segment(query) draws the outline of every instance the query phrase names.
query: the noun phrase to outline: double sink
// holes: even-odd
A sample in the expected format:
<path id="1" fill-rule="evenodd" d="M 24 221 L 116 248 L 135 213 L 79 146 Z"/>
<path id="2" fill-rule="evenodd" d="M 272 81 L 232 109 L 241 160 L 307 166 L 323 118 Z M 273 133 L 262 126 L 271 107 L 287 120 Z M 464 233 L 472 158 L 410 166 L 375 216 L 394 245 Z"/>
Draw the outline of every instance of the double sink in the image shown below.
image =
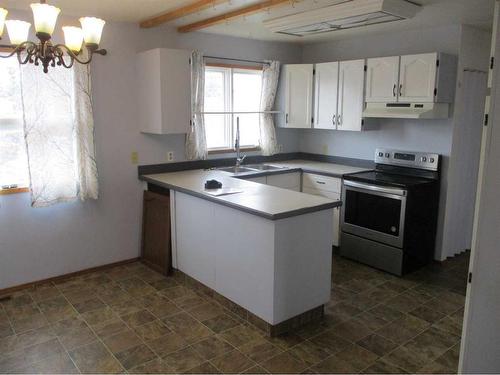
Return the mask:
<path id="1" fill-rule="evenodd" d="M 235 166 L 218 168 L 218 170 L 234 174 L 249 173 L 254 173 L 266 171 L 273 171 L 278 170 L 287 169 L 287 167 L 279 167 L 266 164 L 249 164 L 251 165 L 239 166 Z"/>

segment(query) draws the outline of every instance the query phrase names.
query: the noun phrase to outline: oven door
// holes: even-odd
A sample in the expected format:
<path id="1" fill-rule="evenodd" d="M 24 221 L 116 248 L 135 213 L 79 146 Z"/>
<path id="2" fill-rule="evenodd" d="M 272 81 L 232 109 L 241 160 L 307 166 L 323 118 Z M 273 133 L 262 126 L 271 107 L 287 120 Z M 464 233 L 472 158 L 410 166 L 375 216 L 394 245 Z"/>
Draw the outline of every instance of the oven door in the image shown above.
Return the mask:
<path id="1" fill-rule="evenodd" d="M 344 181 L 343 188 L 343 203 L 341 215 L 342 231 L 391 246 L 403 248 L 405 214 L 407 193 L 406 190 L 363 183 L 352 181 Z"/>

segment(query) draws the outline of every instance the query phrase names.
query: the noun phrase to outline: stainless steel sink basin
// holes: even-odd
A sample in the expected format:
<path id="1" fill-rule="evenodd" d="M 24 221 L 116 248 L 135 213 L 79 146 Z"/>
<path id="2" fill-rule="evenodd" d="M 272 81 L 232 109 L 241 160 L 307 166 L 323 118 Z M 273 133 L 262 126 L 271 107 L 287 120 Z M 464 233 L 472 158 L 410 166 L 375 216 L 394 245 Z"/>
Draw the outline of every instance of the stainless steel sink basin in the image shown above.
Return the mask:
<path id="1" fill-rule="evenodd" d="M 284 169 L 287 167 L 280 167 L 264 164 L 258 164 L 256 165 L 246 165 L 245 167 L 252 169 L 254 169 L 260 171 L 270 171 Z"/>
<path id="2" fill-rule="evenodd" d="M 239 167 L 233 166 L 231 167 L 218 168 L 218 170 L 235 174 L 241 173 L 254 172 L 257 170 L 245 167 Z"/>

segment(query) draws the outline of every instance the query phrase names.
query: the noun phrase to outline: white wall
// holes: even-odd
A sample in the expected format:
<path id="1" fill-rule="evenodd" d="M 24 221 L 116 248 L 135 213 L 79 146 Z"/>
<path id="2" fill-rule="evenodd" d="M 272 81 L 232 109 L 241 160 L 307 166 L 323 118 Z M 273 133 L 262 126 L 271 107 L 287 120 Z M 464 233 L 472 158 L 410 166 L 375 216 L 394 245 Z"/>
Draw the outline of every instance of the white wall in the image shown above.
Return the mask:
<path id="1" fill-rule="evenodd" d="M 136 257 L 139 255 L 142 199 L 142 186 L 137 177 L 137 165 L 130 164 L 131 151 L 138 151 L 141 164 L 161 163 L 166 161 L 166 151 L 174 150 L 177 161 L 184 159 L 184 136 L 154 136 L 139 134 L 134 85 L 134 57 L 136 52 L 160 46 L 191 49 L 196 48 L 213 55 L 258 59 L 276 59 L 286 62 L 300 62 L 301 52 L 300 46 L 277 43 L 267 43 L 235 38 L 196 33 L 180 36 L 168 28 L 141 30 L 135 25 L 108 23 L 105 28 L 102 44 L 110 52 L 106 57 L 97 56 L 92 67 L 97 160 L 100 186 L 100 197 L 98 201 L 68 203 L 46 208 L 31 209 L 28 193 L 0 197 L 0 289 L 100 265 Z M 293 133 L 281 133 L 277 135 L 285 151 L 296 151 L 299 145 Z M 12 14 L 27 20 L 32 18 L 30 14 Z"/>
<path id="2" fill-rule="evenodd" d="M 300 139 L 299 149 L 303 152 L 327 153 L 331 155 L 367 159 L 373 160 L 376 147 L 387 147 L 405 150 L 435 152 L 443 155 L 441 191 L 446 192 L 447 186 L 446 178 L 452 138 L 453 120 L 452 118 L 445 120 L 430 120 L 420 121 L 400 119 L 381 119 L 377 130 L 359 132 L 303 130 Z M 302 61 L 306 63 L 365 58 L 431 52 L 435 51 L 458 55 L 460 44 L 460 26 L 452 26 L 421 30 L 409 30 L 402 32 L 336 41 L 337 42 L 312 44 L 304 47 Z M 443 223 L 444 219 L 444 209 L 446 202 L 446 194 L 440 196 L 439 222 L 436 249 L 441 249 Z M 439 250 L 435 253 L 439 256 Z"/>

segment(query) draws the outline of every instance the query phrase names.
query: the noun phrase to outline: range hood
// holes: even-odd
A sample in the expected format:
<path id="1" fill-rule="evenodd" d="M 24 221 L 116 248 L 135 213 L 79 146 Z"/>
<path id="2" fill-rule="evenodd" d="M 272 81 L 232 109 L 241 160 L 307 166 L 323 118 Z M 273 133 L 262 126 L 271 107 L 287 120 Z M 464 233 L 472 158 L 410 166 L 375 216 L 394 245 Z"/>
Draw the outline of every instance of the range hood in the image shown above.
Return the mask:
<path id="1" fill-rule="evenodd" d="M 445 119 L 449 117 L 449 104 L 445 103 L 368 103 L 363 113 L 363 118 L 395 118 L 418 119 Z"/>
<path id="2" fill-rule="evenodd" d="M 334 5 L 264 21 L 264 25 L 273 32 L 297 36 L 305 36 L 372 25 L 412 18 L 421 9 L 419 5 L 403 0 L 347 0 L 347 1 Z"/>

